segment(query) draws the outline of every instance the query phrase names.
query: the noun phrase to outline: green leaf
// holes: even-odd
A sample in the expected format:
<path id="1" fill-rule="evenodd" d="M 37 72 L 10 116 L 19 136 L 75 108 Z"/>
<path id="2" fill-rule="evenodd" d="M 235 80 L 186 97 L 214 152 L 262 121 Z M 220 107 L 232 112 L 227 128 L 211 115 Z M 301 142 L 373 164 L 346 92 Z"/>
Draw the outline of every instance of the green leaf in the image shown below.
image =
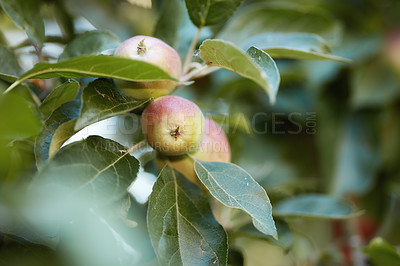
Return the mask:
<path id="1" fill-rule="evenodd" d="M 49 158 L 49 154 L 50 144 L 55 133 L 59 126 L 66 122 L 79 116 L 80 102 L 78 101 L 72 101 L 62 105 L 56 110 L 52 113 L 50 117 L 45 121 L 44 127 L 42 131 L 39 136 L 37 136 L 35 143 L 35 155 L 38 167 Z"/>
<path id="2" fill-rule="evenodd" d="M 40 10 L 42 1 L 32 0 L 0 0 L 0 4 L 3 9 L 7 14 L 14 22 L 18 26 L 25 30 L 29 38 L 33 40 L 37 44 L 42 47 L 45 35 L 44 23 L 41 14 Z"/>
<path id="3" fill-rule="evenodd" d="M 23 139 L 28 137 L 37 135 L 40 132 L 41 126 L 39 115 L 34 106 L 26 101 L 21 95 L 13 93 L 14 94 L 0 95 L 0 122 L 1 128 L 0 133 L 0 137 L 8 140 L 17 139 Z"/>
<path id="4" fill-rule="evenodd" d="M 218 162 L 205 162 L 196 160 L 194 165 L 197 176 L 215 198 L 228 207 L 241 209 L 249 214 L 253 219 L 253 223 L 256 228 L 263 233 L 277 238 L 277 233 L 272 215 L 272 207 L 267 194 L 263 188 L 244 170 L 235 164 Z"/>
<path id="5" fill-rule="evenodd" d="M 53 196 L 58 196 L 67 199 L 79 197 L 81 199 L 85 199 L 90 202 L 94 201 L 100 204 L 112 202 L 121 198 L 127 191 L 128 186 L 132 183 L 136 176 L 139 168 L 139 162 L 129 154 L 129 149 L 113 141 L 97 136 L 89 136 L 87 139 L 67 145 L 58 152 L 52 159 L 48 161 L 34 178 L 32 186 L 40 191 L 47 191 Z"/>
<path id="6" fill-rule="evenodd" d="M 246 49 L 251 46 L 256 46 L 268 53 L 270 56 L 278 58 L 300 59 L 319 60 L 330 60 L 342 62 L 348 62 L 351 60 L 337 56 L 336 56 L 331 53 L 331 49 L 326 41 L 316 34 L 304 33 L 284 33 L 272 32 L 258 35 L 251 38 L 243 47 Z"/>
<path id="7" fill-rule="evenodd" d="M 46 119 L 51 115 L 51 113 L 63 104 L 67 102 L 72 101 L 76 96 L 79 90 L 79 83 L 76 81 L 72 80 L 68 80 L 68 81 L 55 88 L 45 99 L 40 106 L 40 110 L 44 116 L 45 120 Z"/>
<path id="8" fill-rule="evenodd" d="M 306 195 L 302 195 L 287 199 L 276 204 L 274 208 L 274 215 L 278 216 L 291 217 L 308 217 L 315 218 L 338 219 L 343 219 L 350 218 L 360 213 L 354 213 L 354 208 L 349 204 L 345 202 L 327 195 L 311 194 Z"/>
<path id="9" fill-rule="evenodd" d="M 148 229 L 150 234 L 151 241 L 161 265 L 226 265 L 227 261 L 227 251 L 228 247 L 226 234 L 222 226 L 217 223 L 213 216 L 207 200 L 201 189 L 167 165 L 161 172 L 154 186 L 150 197 L 147 218 Z"/>
<path id="10" fill-rule="evenodd" d="M 259 3 L 251 5 L 243 9 L 234 16 L 227 25 L 217 36 L 218 38 L 230 41 L 241 47 L 252 37 L 263 33 L 274 32 L 288 33 L 291 32 L 305 32 L 318 34 L 329 42 L 337 43 L 341 38 L 341 26 L 330 14 L 315 8 L 307 7 L 302 3 L 290 2 Z"/>
<path id="11" fill-rule="evenodd" d="M 100 30 L 96 30 L 94 31 L 89 31 L 82 34 L 77 37 L 66 46 L 62 54 L 60 55 L 59 60 L 63 60 L 84 55 L 94 55 L 99 54 L 105 50 L 115 48 L 119 46 L 120 40 L 115 35 L 108 31 Z"/>
<path id="12" fill-rule="evenodd" d="M 278 234 L 278 239 L 274 239 L 273 237 L 262 234 L 260 231 L 256 230 L 254 226 L 252 224 L 248 224 L 238 229 L 239 232 L 245 234 L 245 235 L 257 238 L 264 239 L 285 249 L 285 250 L 289 250 L 293 245 L 294 240 L 293 237 L 292 233 L 287 223 L 286 223 L 282 221 L 278 220 L 275 222 Z"/>
<path id="13" fill-rule="evenodd" d="M 89 85 L 83 90 L 82 97 L 82 106 L 80 114 L 75 126 L 75 130 L 79 130 L 91 124 L 116 115 L 122 114 L 137 108 L 148 102 L 150 100 L 137 100 L 122 93 L 115 85 L 112 81 L 104 79 L 98 79 L 88 84 Z"/>
<path id="14" fill-rule="evenodd" d="M 170 0 L 168 1 L 164 1 L 160 16 L 159 17 L 155 27 L 154 36 L 162 40 L 167 43 L 173 47 L 175 47 L 178 39 L 179 31 L 183 17 L 183 12 L 185 12 L 183 1 L 185 0 Z"/>
<path id="15" fill-rule="evenodd" d="M 58 126 L 58 127 L 54 132 L 53 136 L 51 138 L 50 144 L 48 148 L 48 155 L 50 158 L 54 156 L 56 152 L 60 149 L 65 142 L 75 134 L 78 132 L 74 129 L 76 124 L 77 118 L 75 118 L 65 122 Z"/>
<path id="16" fill-rule="evenodd" d="M 351 194 L 355 194 L 359 195 L 365 193 L 371 189 L 377 176 L 382 162 L 380 146 L 378 138 L 380 132 L 376 125 L 379 114 L 375 116 L 368 112 L 364 113 L 359 112 L 348 114 L 345 118 L 340 128 L 335 128 L 338 139 L 338 143 L 336 144 L 335 163 L 333 171 L 333 177 L 332 182 L 329 187 L 331 194 L 340 197 Z"/>
<path id="17" fill-rule="evenodd" d="M 144 81 L 167 80 L 176 80 L 156 66 L 142 61 L 137 61 L 126 58 L 102 55 L 92 56 L 88 55 L 74 58 L 56 63 L 50 63 L 44 62 L 36 64 L 33 68 L 24 74 L 5 91 L 7 92 L 11 90 L 26 79 L 37 78 L 72 77 L 95 77 L 114 78 L 131 81 Z"/>
<path id="18" fill-rule="evenodd" d="M 22 69 L 19 64 L 17 58 L 13 52 L 5 46 L 0 44 L 0 78 L 8 82 L 14 82 L 22 72 Z"/>
<path id="19" fill-rule="evenodd" d="M 372 60 L 355 68 L 351 76 L 351 102 L 353 107 L 358 109 L 372 107 L 382 107 L 397 100 L 400 96 L 400 92 L 398 78 L 386 63 L 379 60 Z"/>
<path id="20" fill-rule="evenodd" d="M 244 0 L 199 0 L 195 1 L 185 0 L 188 11 L 189 16 L 193 23 L 198 27 L 206 26 L 211 25 L 215 25 L 223 22 L 230 18 L 241 4 Z"/>
<path id="21" fill-rule="evenodd" d="M 231 43 L 220 40 L 205 40 L 200 47 L 200 57 L 205 61 L 208 66 L 219 66 L 235 72 L 242 76 L 250 79 L 258 84 L 266 90 L 270 98 L 270 102 L 274 103 L 279 86 L 280 80 L 279 72 L 273 59 L 266 53 L 254 47 L 252 47 L 245 53 L 241 50 Z"/>
<path id="22" fill-rule="evenodd" d="M 375 237 L 375 238 L 371 240 L 367 247 L 365 248 L 364 252 L 368 254 L 371 260 L 375 266 L 391 266 L 400 265 L 400 255 L 396 249 L 396 248 L 392 246 L 383 239 L 380 237 Z"/>
<path id="23" fill-rule="evenodd" d="M 197 30 L 196 26 L 192 23 L 187 13 L 184 0 L 170 0 L 168 1 L 164 1 L 161 13 L 155 27 L 154 36 L 164 41 L 174 48 L 179 54 L 183 58 L 187 55 L 187 50 L 196 34 Z M 213 35 L 209 28 L 204 28 L 200 33 L 199 40 L 203 40 Z"/>

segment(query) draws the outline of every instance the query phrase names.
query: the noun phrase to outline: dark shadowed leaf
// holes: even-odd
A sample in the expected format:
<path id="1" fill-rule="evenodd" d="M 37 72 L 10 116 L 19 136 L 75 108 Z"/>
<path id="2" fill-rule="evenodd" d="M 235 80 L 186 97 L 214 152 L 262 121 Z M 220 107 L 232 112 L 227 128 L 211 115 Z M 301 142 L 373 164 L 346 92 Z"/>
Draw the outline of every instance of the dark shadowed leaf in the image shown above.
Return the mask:
<path id="1" fill-rule="evenodd" d="M 200 57 L 205 61 L 208 66 L 215 66 L 222 67 L 235 72 L 242 76 L 250 79 L 260 85 L 268 94 L 270 98 L 270 102 L 274 103 L 280 82 L 279 72 L 273 59 L 266 53 L 252 46 L 247 52 L 247 54 L 231 43 L 220 40 L 205 40 L 200 47 Z"/>
<path id="2" fill-rule="evenodd" d="M 17 58 L 13 52 L 5 46 L 0 44 L 0 78 L 3 79 L 8 82 L 14 82 L 22 72 L 22 69 L 19 64 L 17 60 Z"/>
<path id="3" fill-rule="evenodd" d="M 375 266 L 391 266 L 400 265 L 400 255 L 396 248 L 392 246 L 383 239 L 380 237 L 375 237 L 375 238 L 371 240 L 367 247 L 365 248 L 364 252 L 368 254 L 371 260 Z"/>
<path id="4" fill-rule="evenodd" d="M 1 128 L 0 133 L 0 137 L 8 140 L 17 139 L 23 139 L 28 137 L 37 135 L 40 131 L 41 127 L 40 119 L 39 118 L 39 114 L 33 105 L 27 102 L 21 95 L 12 93 L 8 95 L 0 95 L 0 122 Z"/>
<path id="5" fill-rule="evenodd" d="M 343 201 L 327 195 L 311 194 L 306 195 L 302 195 L 291 198 L 285 200 L 280 202 L 274 206 L 274 215 L 278 216 L 291 217 L 309 217 L 316 218 L 339 219 L 343 219 L 350 218 L 360 213 L 355 213 L 352 205 Z"/>
<path id="6" fill-rule="evenodd" d="M 25 30 L 28 36 L 36 43 L 40 46 L 42 46 L 45 32 L 43 19 L 40 12 L 41 6 L 42 1 L 34 0 L 1 0 L 0 4 L 3 9 L 7 14 L 14 22 L 18 26 Z"/>
<path id="7" fill-rule="evenodd" d="M 330 60 L 344 62 L 349 62 L 348 59 L 333 55 L 327 42 L 322 38 L 316 34 L 304 33 L 285 33 L 271 32 L 254 36 L 244 45 L 244 49 L 247 49 L 251 46 L 255 46 L 263 50 L 273 57 L 280 58 L 300 59 L 321 60 Z"/>
<path id="8" fill-rule="evenodd" d="M 98 79 L 88 84 L 89 85 L 83 90 L 82 97 L 82 106 L 80 114 L 75 126 L 75 130 L 79 130 L 86 126 L 104 119 L 131 111 L 141 106 L 150 100 L 137 100 L 122 93 L 115 85 L 112 81 L 104 79 Z"/>
<path id="9" fill-rule="evenodd" d="M 37 189 L 41 191 L 47 191 L 53 196 L 58 196 L 66 199 L 79 197 L 90 202 L 94 201 L 98 203 L 109 203 L 121 198 L 126 193 L 128 187 L 136 177 L 139 167 L 139 162 L 129 154 L 129 149 L 113 141 L 97 136 L 91 136 L 84 140 L 70 144 L 61 149 L 54 157 L 45 164 L 33 180 L 33 189 Z"/>
<path id="10" fill-rule="evenodd" d="M 58 127 L 64 123 L 79 116 L 80 102 L 76 100 L 66 103 L 62 105 L 56 110 L 52 113 L 50 117 L 45 121 L 44 127 L 40 135 L 36 137 L 35 146 L 35 155 L 38 167 L 49 158 L 49 154 L 50 144 L 52 141 L 53 136 Z"/>
<path id="11" fill-rule="evenodd" d="M 194 165 L 197 176 L 215 198 L 228 207 L 241 209 L 249 214 L 253 219 L 253 223 L 256 228 L 263 233 L 277 238 L 277 233 L 272 215 L 272 207 L 268 196 L 264 189 L 244 170 L 235 164 L 218 162 L 205 162 L 196 160 Z"/>
<path id="12" fill-rule="evenodd" d="M 271 3 L 258 3 L 244 8 L 233 17 L 225 28 L 219 33 L 217 37 L 226 40 L 231 41 L 241 47 L 252 37 L 259 34 L 271 32 L 280 32 L 284 33 L 293 32 L 305 32 L 317 34 L 321 36 L 329 42 L 338 42 L 341 37 L 341 26 L 330 14 L 317 9 L 307 7 L 300 3 L 283 1 Z"/>
<path id="13" fill-rule="evenodd" d="M 44 62 L 36 64 L 33 68 L 24 74 L 6 90 L 11 90 L 26 79 L 35 78 L 73 77 L 93 77 L 114 78 L 131 81 L 143 81 L 166 80 L 173 80 L 175 79 L 156 66 L 142 61 L 137 61 L 126 58 L 102 55 L 92 56 L 94 55 L 86 55 L 55 63 L 50 63 Z"/>
<path id="14" fill-rule="evenodd" d="M 115 35 L 110 32 L 101 30 L 97 30 L 93 31 L 89 31 L 82 34 L 77 37 L 66 46 L 62 54 L 60 55 L 59 60 L 63 60 L 84 55 L 92 55 L 99 54 L 104 51 L 108 49 L 116 48 L 120 44 L 120 40 Z"/>
<path id="15" fill-rule="evenodd" d="M 175 47 L 178 40 L 179 31 L 183 18 L 185 10 L 184 4 L 184 0 L 170 0 L 168 1 L 164 1 L 161 13 L 155 27 L 154 36 L 162 40 L 170 45 L 170 46 Z"/>
<path id="16" fill-rule="evenodd" d="M 154 186 L 149 201 L 147 220 L 148 228 L 151 240 L 159 261 L 161 265 L 226 265 L 227 261 L 227 236 L 222 226 L 217 223 L 213 216 L 207 199 L 201 189 L 167 165 L 161 172 Z"/>
<path id="17" fill-rule="evenodd" d="M 40 106 L 40 110 L 44 116 L 45 120 L 46 119 L 51 115 L 51 113 L 63 104 L 70 101 L 74 100 L 74 99 L 78 92 L 79 88 L 79 83 L 76 81 L 72 80 L 68 80 L 68 81 L 55 88 L 45 99 Z"/>
<path id="18" fill-rule="evenodd" d="M 218 24 L 223 22 L 230 18 L 243 1 L 244 0 L 196 0 L 198 1 L 185 0 L 188 11 L 189 16 L 193 23 L 198 27 Z"/>

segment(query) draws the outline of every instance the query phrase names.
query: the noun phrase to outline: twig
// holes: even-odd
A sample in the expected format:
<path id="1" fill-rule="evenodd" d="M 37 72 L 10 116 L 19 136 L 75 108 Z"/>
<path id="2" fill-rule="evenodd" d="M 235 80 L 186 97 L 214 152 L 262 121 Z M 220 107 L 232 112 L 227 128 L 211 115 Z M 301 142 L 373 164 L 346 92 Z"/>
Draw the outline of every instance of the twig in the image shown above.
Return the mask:
<path id="1" fill-rule="evenodd" d="M 186 75 L 189 70 L 190 65 L 192 58 L 194 52 L 200 35 L 202 28 L 203 27 L 199 27 L 197 32 L 190 45 L 189 49 L 187 53 L 183 67 L 183 75 Z"/>

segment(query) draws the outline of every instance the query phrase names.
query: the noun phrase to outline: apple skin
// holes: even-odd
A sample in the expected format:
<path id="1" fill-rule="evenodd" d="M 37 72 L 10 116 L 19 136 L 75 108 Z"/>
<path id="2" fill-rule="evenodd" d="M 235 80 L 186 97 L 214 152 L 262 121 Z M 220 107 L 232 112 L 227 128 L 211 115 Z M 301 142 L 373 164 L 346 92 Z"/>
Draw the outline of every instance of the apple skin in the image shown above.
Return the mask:
<path id="1" fill-rule="evenodd" d="M 179 79 L 181 72 L 181 60 L 179 54 L 170 46 L 159 39 L 152 37 L 140 35 L 131 38 L 121 43 L 113 55 L 142 61 L 156 65 L 174 78 Z M 147 82 L 132 82 L 117 79 L 116 82 L 117 86 L 124 90 L 129 95 L 137 99 L 157 98 L 169 94 L 176 88 L 177 81 L 167 80 Z"/>
<path id="2" fill-rule="evenodd" d="M 157 99 L 146 107 L 142 115 L 142 128 L 148 142 L 154 149 L 164 155 L 176 156 L 188 153 L 192 153 L 197 151 L 204 134 L 204 117 L 202 112 L 196 104 L 184 98 L 177 96 L 164 96 Z"/>
<path id="3" fill-rule="evenodd" d="M 209 118 L 205 118 L 205 126 L 204 135 L 198 151 L 192 155 L 195 158 L 202 161 L 217 162 L 231 162 L 231 153 L 229 141 L 225 133 L 216 122 Z M 172 167 L 180 172 L 190 180 L 204 188 L 198 178 L 195 172 L 193 159 L 192 159 L 185 155 L 181 156 L 164 156 L 158 153 L 156 163 L 158 169 L 162 169 L 168 161 Z"/>

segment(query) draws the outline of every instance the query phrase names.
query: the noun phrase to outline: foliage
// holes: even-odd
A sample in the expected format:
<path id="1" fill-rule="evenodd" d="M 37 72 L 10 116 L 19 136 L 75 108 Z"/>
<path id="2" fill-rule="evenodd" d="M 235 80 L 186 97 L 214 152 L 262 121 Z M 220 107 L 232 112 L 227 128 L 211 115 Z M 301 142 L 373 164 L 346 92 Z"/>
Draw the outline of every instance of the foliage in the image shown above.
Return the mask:
<path id="1" fill-rule="evenodd" d="M 350 265 L 368 261 L 375 265 L 399 265 L 400 257 L 397 248 L 400 243 L 400 170 L 399 166 L 400 38 L 399 2 L 390 0 L 350 1 L 197 0 L 144 0 L 0 0 L 0 126 L 0 265 L 173 265 Z M 227 132 L 232 152 L 232 163 L 199 161 L 187 154 L 200 181 L 196 185 L 167 163 L 163 169 L 157 169 L 157 154 L 146 142 L 141 130 L 141 113 L 154 98 L 139 100 L 125 94 L 113 79 L 135 82 L 159 82 L 163 80 L 176 80 L 178 86 L 172 93 L 194 101 L 207 117 L 212 117 Z M 177 80 L 157 66 L 142 61 L 112 56 L 119 43 L 135 35 L 147 35 L 159 38 L 173 47 L 180 55 L 183 63 L 182 76 Z"/>

